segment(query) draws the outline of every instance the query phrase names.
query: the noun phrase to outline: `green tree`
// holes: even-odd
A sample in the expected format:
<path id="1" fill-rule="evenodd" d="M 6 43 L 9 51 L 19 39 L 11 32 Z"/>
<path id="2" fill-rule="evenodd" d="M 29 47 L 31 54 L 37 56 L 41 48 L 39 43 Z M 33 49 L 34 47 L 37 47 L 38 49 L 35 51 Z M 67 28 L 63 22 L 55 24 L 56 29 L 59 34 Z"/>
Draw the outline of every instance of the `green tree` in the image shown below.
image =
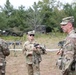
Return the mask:
<path id="1" fill-rule="evenodd" d="M 9 0 L 6 0 L 6 3 L 2 9 L 1 7 L 2 14 L 6 15 L 4 17 L 3 15 L 5 22 L 6 20 L 6 24 L 5 24 L 7 27 L 8 29 L 10 26 L 9 21 L 10 23 L 10 17 L 13 11 L 13 7 L 10 3 Z"/>
<path id="2" fill-rule="evenodd" d="M 8 28 L 6 24 L 7 24 L 6 15 L 4 13 L 0 12 L 0 29 L 3 30 L 3 29 Z"/>
<path id="3" fill-rule="evenodd" d="M 27 19 L 28 25 L 32 26 L 29 28 L 33 29 L 37 29 L 36 28 L 37 25 L 41 25 L 42 19 L 42 17 L 41 17 L 38 5 L 35 1 L 34 4 L 31 9 L 31 7 L 30 7 L 27 12 L 28 12 L 27 17 L 28 15 Z"/>
<path id="4" fill-rule="evenodd" d="M 63 8 L 64 12 L 69 16 L 72 16 L 73 15 L 73 11 L 72 6 L 71 4 L 66 3 Z"/>

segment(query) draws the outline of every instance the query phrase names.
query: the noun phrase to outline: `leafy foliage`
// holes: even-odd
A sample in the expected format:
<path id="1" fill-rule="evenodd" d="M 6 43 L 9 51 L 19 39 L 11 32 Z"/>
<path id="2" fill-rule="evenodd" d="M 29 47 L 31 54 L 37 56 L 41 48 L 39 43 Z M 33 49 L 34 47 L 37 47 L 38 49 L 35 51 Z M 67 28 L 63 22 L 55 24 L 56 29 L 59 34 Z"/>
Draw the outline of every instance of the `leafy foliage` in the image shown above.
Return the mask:
<path id="1" fill-rule="evenodd" d="M 20 8 L 17 9 L 13 8 L 13 4 L 12 6 L 9 0 L 6 0 L 6 2 L 4 6 L 5 7 L 0 6 L 0 29 L 2 29 L 2 30 L 7 28 L 7 29 L 16 27 L 19 31 L 24 31 L 22 32 L 34 29 L 36 29 L 36 26 L 39 25 L 46 25 L 48 31 L 52 31 L 57 32 L 55 31 L 60 31 L 60 28 L 59 23 L 60 23 L 62 18 L 68 16 L 74 16 L 75 20 L 76 20 L 76 2 L 74 2 L 70 4 L 66 3 L 67 4 L 62 4 L 61 2 L 54 0 L 44 0 L 37 2 L 39 3 L 34 2 L 34 3 L 31 8 L 30 6 L 28 9 L 24 9 L 26 8 L 22 5 L 18 7 Z M 75 23 L 76 26 L 76 21 Z"/>

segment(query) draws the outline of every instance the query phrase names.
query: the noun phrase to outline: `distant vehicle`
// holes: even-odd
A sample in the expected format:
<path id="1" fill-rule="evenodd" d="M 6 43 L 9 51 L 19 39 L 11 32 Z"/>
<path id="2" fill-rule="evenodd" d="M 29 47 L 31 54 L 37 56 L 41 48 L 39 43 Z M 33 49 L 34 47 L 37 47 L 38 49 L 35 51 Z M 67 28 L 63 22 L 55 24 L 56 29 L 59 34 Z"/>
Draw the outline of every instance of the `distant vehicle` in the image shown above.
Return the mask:
<path id="1" fill-rule="evenodd" d="M 11 31 L 13 30 L 5 29 L 7 30 L 2 30 L 0 31 L 0 35 L 6 36 L 10 36 L 8 35 L 13 36 L 19 36 L 19 37 L 23 36 L 23 33 L 19 31 L 20 32 Z"/>
<path id="2" fill-rule="evenodd" d="M 41 33 L 46 33 L 46 25 L 36 25 L 36 29 L 35 27 L 36 32 Z"/>

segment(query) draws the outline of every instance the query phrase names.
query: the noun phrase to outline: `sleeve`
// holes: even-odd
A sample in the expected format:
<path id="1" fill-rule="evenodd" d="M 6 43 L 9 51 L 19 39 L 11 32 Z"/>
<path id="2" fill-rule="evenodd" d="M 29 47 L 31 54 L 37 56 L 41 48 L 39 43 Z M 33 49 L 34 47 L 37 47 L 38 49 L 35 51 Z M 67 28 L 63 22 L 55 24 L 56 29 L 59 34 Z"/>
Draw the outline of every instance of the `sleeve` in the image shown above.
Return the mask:
<path id="1" fill-rule="evenodd" d="M 23 44 L 23 49 L 22 50 L 25 56 L 27 50 L 26 49 L 26 43 Z"/>
<path id="2" fill-rule="evenodd" d="M 1 45 L 3 54 L 6 56 L 8 56 L 10 53 L 10 51 L 8 47 L 8 44 L 3 40 Z"/>
<path id="3" fill-rule="evenodd" d="M 73 41 L 74 47 L 74 58 L 76 61 L 76 39 L 75 37 Z"/>
<path id="4" fill-rule="evenodd" d="M 67 39 L 64 45 L 65 48 L 63 49 L 66 49 L 68 51 L 73 51 L 74 49 L 74 40 L 75 42 L 74 38 L 70 37 L 69 36 L 68 41 Z"/>

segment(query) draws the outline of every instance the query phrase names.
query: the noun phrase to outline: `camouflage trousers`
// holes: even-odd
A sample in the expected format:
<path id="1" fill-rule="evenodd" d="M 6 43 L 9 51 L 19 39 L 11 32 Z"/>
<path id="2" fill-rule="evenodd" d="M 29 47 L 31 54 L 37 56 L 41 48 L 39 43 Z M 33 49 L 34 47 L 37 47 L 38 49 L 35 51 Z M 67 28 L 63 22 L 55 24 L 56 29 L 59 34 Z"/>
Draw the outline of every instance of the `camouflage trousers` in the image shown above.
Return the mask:
<path id="1" fill-rule="evenodd" d="M 5 65 L 1 66 L 0 67 L 0 75 L 5 75 Z"/>
<path id="2" fill-rule="evenodd" d="M 40 75 L 40 71 L 39 64 L 33 64 L 35 65 L 31 64 L 26 64 L 27 66 L 28 71 L 28 75 Z"/>
<path id="3" fill-rule="evenodd" d="M 63 73 L 60 75 L 76 75 L 76 70 L 74 71 L 70 70 L 66 70 L 61 72 Z"/>
<path id="4" fill-rule="evenodd" d="M 67 71 L 69 72 L 66 72 L 63 74 L 60 75 L 76 75 L 76 71 L 71 72 Z"/>

